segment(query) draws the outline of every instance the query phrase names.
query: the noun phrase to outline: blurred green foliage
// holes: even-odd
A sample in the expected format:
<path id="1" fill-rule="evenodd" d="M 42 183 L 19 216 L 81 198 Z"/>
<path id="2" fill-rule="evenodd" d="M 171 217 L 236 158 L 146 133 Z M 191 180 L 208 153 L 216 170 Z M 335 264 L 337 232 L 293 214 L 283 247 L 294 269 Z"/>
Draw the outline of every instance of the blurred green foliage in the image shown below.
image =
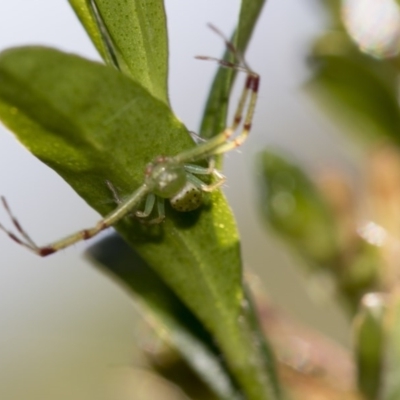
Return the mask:
<path id="1" fill-rule="evenodd" d="M 312 74 L 303 87 L 317 107 L 331 119 L 339 131 L 349 135 L 351 140 L 357 139 L 359 148 L 364 150 L 364 167 L 355 160 L 362 185 L 355 189 L 342 171 L 330 171 L 330 177 L 314 171 L 312 176 L 299 165 L 295 165 L 292 157 L 268 150 L 260 155 L 259 167 L 262 172 L 261 210 L 268 225 L 299 258 L 299 264 L 312 274 L 327 272 L 335 285 L 337 298 L 347 311 L 354 324 L 354 361 L 357 372 L 357 386 L 364 399 L 372 400 L 400 400 L 399 381 L 400 377 L 398 316 L 399 312 L 398 292 L 399 260 L 397 248 L 400 242 L 398 213 L 400 213 L 400 118 L 399 95 L 400 7 L 395 1 L 367 2 L 325 0 L 318 2 L 324 10 L 328 23 L 326 30 L 311 44 L 308 61 Z"/>
<path id="2" fill-rule="evenodd" d="M 343 296 L 346 306 L 352 315 L 357 310 L 359 302 L 363 294 L 376 288 L 378 276 L 376 269 L 378 265 L 377 254 L 374 247 L 359 239 L 354 251 L 342 246 L 347 244 L 341 242 L 339 224 L 328 202 L 318 188 L 300 167 L 293 164 L 288 158 L 268 150 L 263 153 L 260 158 L 260 166 L 262 173 L 262 181 L 260 186 L 263 190 L 261 194 L 261 208 L 267 222 L 282 239 L 300 255 L 302 263 L 310 273 L 325 272 L 334 277 L 338 292 Z M 354 242 L 347 245 L 354 247 Z"/>

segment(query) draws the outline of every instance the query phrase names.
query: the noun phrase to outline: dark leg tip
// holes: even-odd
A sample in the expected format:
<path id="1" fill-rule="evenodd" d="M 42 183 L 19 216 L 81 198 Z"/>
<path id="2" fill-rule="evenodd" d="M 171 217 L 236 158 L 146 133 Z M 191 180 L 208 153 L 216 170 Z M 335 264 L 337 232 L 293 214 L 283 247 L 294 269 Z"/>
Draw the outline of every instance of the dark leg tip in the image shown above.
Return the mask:
<path id="1" fill-rule="evenodd" d="M 47 256 L 48 255 L 52 254 L 56 252 L 56 249 L 55 249 L 51 247 L 44 247 L 39 249 L 38 250 L 38 254 L 43 257 Z"/>

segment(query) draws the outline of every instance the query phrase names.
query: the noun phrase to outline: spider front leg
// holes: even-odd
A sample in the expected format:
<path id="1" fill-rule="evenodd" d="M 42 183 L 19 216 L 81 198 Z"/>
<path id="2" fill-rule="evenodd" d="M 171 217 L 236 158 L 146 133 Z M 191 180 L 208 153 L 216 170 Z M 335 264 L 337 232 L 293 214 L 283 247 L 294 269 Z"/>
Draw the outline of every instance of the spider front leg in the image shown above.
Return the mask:
<path id="1" fill-rule="evenodd" d="M 54 253 L 71 245 L 80 241 L 90 239 L 102 231 L 108 228 L 123 218 L 139 205 L 144 198 L 149 192 L 147 185 L 142 185 L 125 201 L 121 203 L 118 207 L 107 215 L 93 227 L 79 231 L 62 239 L 44 246 L 39 246 L 32 240 L 12 213 L 10 208 L 5 198 L 1 195 L 1 201 L 12 222 L 18 233 L 17 235 L 0 224 L 0 230 L 2 230 L 15 242 L 41 256 L 46 256 Z"/>
<path id="2" fill-rule="evenodd" d="M 226 181 L 226 177 L 222 174 L 216 169 L 214 167 L 215 162 L 212 158 L 209 163 L 209 167 L 207 168 L 192 164 L 185 164 L 184 167 L 187 172 L 187 180 L 192 183 L 198 188 L 206 192 L 211 192 L 218 188 Z M 194 175 L 212 175 L 217 179 L 211 184 L 206 184 Z"/>
<path id="3" fill-rule="evenodd" d="M 194 148 L 181 153 L 173 158 L 178 163 L 193 162 L 199 160 L 212 157 L 216 155 L 224 153 L 239 147 L 247 138 L 251 129 L 255 108 L 257 101 L 260 79 L 259 75 L 250 68 L 240 53 L 235 47 L 218 29 L 211 25 L 209 25 L 212 30 L 222 37 L 229 51 L 234 55 L 236 62 L 232 62 L 218 59 L 213 57 L 203 56 L 195 57 L 199 59 L 216 61 L 220 66 L 233 69 L 237 71 L 246 73 L 246 77 L 245 84 L 237 105 L 233 120 L 224 130 L 215 136 Z M 243 127 L 233 139 L 232 138 L 239 129 L 241 125 Z"/>
<path id="4" fill-rule="evenodd" d="M 154 193 L 149 193 L 146 199 L 144 211 L 136 211 L 135 215 L 139 220 L 141 222 L 148 224 L 157 224 L 162 222 L 165 218 L 165 214 L 164 199 L 155 195 Z M 151 215 L 155 205 L 157 206 L 157 217 L 150 220 L 144 220 Z"/>

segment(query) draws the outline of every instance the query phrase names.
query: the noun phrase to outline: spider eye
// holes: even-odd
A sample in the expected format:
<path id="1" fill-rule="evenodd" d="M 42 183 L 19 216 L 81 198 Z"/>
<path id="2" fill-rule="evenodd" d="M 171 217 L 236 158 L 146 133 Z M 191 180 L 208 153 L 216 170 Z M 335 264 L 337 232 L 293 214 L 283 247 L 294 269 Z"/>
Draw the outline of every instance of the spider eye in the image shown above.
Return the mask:
<path id="1" fill-rule="evenodd" d="M 203 195 L 202 191 L 191 183 L 187 182 L 185 186 L 174 196 L 170 198 L 170 202 L 172 207 L 178 211 L 183 212 L 193 211 L 198 208 L 202 205 Z"/>

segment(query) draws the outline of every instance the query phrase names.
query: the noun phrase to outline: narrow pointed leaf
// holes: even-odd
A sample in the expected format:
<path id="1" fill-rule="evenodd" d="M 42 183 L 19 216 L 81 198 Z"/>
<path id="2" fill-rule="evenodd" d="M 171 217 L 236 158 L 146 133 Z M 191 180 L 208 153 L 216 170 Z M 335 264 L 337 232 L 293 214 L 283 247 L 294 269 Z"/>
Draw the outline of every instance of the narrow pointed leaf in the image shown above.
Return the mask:
<path id="1" fill-rule="evenodd" d="M 165 14 L 163 2 L 158 0 L 69 0 L 71 5 L 84 26 L 94 44 L 104 59 L 110 64 L 115 64 L 125 74 L 140 83 L 155 97 L 168 104 L 167 80 L 168 76 L 168 47 Z M 111 56 L 109 47 L 111 46 Z"/>
<path id="2" fill-rule="evenodd" d="M 303 266 L 313 272 L 326 272 L 334 278 L 338 293 L 342 295 L 351 314 L 356 312 L 360 299 L 367 291 L 376 290 L 379 281 L 378 266 L 378 254 L 375 247 L 361 240 L 356 252 L 352 253 L 352 257 L 342 258 L 342 249 L 339 244 L 339 230 L 330 206 L 317 187 L 301 168 L 285 157 L 268 149 L 262 153 L 260 159 L 260 166 L 262 181 L 260 186 L 262 197 L 261 210 L 267 223 L 286 243 L 290 245 L 301 258 Z"/>
<path id="3" fill-rule="evenodd" d="M 389 85 L 376 70 L 380 68 L 369 67 L 368 63 L 350 57 L 326 55 L 318 57 L 318 67 L 315 74 L 305 86 L 306 91 L 312 95 L 318 105 L 323 107 L 324 111 L 335 118 L 348 132 L 367 141 L 375 140 L 383 138 L 390 139 L 400 144 L 400 115 L 397 98 L 394 89 L 396 85 Z"/>
<path id="4" fill-rule="evenodd" d="M 382 295 L 375 293 L 369 293 L 363 297 L 360 304 L 360 308 L 355 320 L 354 329 L 355 357 L 357 365 L 358 377 L 358 386 L 360 391 L 367 399 L 372 400 L 380 398 L 381 387 L 383 372 L 383 356 L 385 347 L 386 335 L 384 320 L 385 316 L 385 305 Z"/>
<path id="5" fill-rule="evenodd" d="M 295 248 L 301 255 L 309 261 L 310 267 L 320 268 L 327 264 L 335 254 L 337 250 L 336 233 L 333 219 L 326 204 L 312 183 L 300 168 L 291 163 L 288 159 L 271 151 L 263 151 L 260 160 L 260 168 L 262 172 L 262 210 L 266 219 L 273 229 Z"/>
<path id="6" fill-rule="evenodd" d="M 385 374 L 383 378 L 384 382 L 384 387 L 382 399 L 387 400 L 396 400 L 400 398 L 400 378 L 399 380 L 400 372 L 400 295 L 397 287 L 395 288 L 388 298 L 387 305 L 387 311 L 388 315 L 386 321 L 386 341 L 385 345 L 386 349 L 385 354 Z"/>
<path id="7" fill-rule="evenodd" d="M 85 29 L 97 50 L 101 56 L 109 65 L 113 64 L 111 59 L 110 59 L 108 50 L 103 38 L 92 8 L 90 0 L 69 0 L 70 5 L 74 10 L 81 23 Z"/>

